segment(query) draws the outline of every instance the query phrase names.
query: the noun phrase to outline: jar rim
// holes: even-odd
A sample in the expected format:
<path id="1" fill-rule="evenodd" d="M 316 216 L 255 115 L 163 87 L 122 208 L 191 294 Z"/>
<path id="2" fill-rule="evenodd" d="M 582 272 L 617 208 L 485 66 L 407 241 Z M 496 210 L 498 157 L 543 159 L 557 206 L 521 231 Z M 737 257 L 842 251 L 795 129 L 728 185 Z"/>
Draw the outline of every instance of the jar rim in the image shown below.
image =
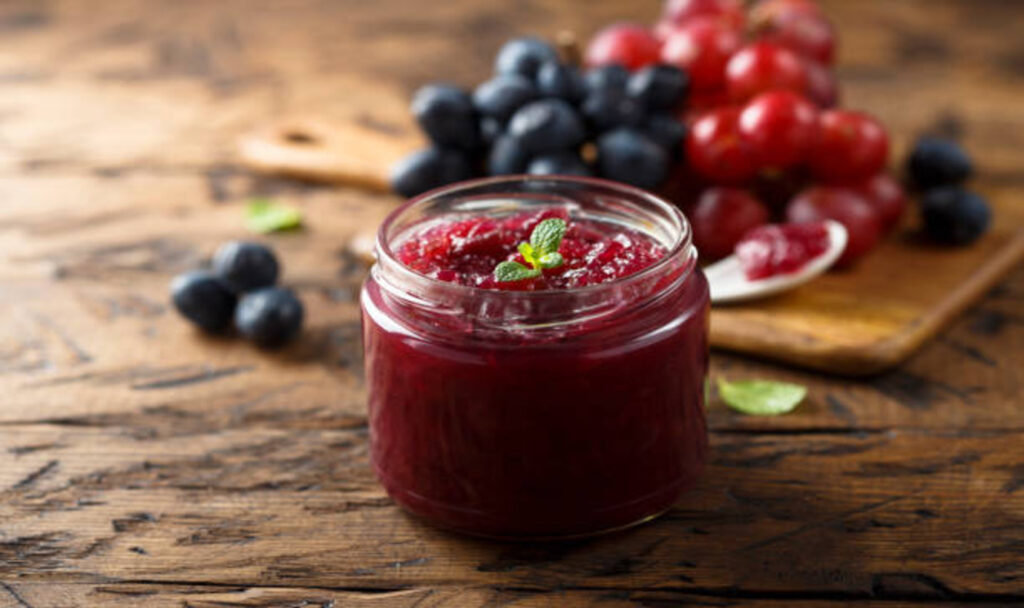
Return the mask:
<path id="1" fill-rule="evenodd" d="M 453 294 L 463 293 L 468 296 L 487 294 L 493 297 L 498 294 L 508 298 L 538 299 L 590 294 L 643 281 L 669 267 L 680 254 L 688 253 L 687 270 L 681 278 L 685 279 L 696 265 L 697 252 L 692 246 L 692 229 L 686 217 L 678 208 L 653 193 L 618 182 L 597 178 L 554 175 L 537 176 L 522 174 L 466 180 L 440 187 L 415 196 L 390 212 L 377 231 L 375 246 L 377 264 L 387 266 L 388 272 L 396 272 L 406 280 L 446 291 Z M 622 195 L 625 199 L 640 200 L 654 206 L 657 210 L 667 214 L 678 228 L 673 242 L 666 245 L 666 253 L 654 263 L 632 274 L 601 283 L 563 289 L 550 289 L 534 291 L 504 291 L 439 280 L 413 270 L 399 260 L 392 249 L 388 238 L 393 225 L 410 209 L 447 197 L 483 188 L 508 184 L 510 192 L 523 184 L 540 182 L 607 189 Z"/>

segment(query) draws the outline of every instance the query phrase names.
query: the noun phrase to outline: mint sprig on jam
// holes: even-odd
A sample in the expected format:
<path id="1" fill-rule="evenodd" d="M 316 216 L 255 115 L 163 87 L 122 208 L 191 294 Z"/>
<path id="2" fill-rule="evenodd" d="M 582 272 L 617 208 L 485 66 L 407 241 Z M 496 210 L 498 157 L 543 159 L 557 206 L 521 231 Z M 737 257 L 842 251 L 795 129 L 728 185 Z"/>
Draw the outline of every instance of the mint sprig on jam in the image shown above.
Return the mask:
<path id="1" fill-rule="evenodd" d="M 564 260 L 558 249 L 567 229 L 567 224 L 564 220 L 557 218 L 551 218 L 541 221 L 532 231 L 529 243 L 519 243 L 518 250 L 529 266 L 524 265 L 515 261 L 505 261 L 498 264 L 494 270 L 495 278 L 500 282 L 510 282 L 540 277 L 544 269 L 557 268 L 563 264 Z"/>

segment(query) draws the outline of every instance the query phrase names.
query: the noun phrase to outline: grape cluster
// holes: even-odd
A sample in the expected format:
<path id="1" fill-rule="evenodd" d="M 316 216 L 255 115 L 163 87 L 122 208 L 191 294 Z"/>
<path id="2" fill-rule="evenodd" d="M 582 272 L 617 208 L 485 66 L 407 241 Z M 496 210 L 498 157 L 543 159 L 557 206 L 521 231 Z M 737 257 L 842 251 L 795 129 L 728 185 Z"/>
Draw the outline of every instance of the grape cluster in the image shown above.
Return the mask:
<path id="1" fill-rule="evenodd" d="M 838 263 L 850 264 L 871 250 L 883 234 L 897 225 L 906 205 L 902 186 L 886 172 L 889 144 L 887 132 L 877 120 L 864 113 L 837 108 L 840 93 L 832 68 L 836 47 L 835 29 L 813 0 L 760 0 L 747 13 L 739 0 L 667 0 L 661 20 L 649 35 L 662 44 L 656 60 L 680 67 L 690 75 L 692 94 L 682 118 L 689 126 L 685 147 L 687 161 L 683 177 L 668 195 L 692 217 L 695 244 L 706 259 L 716 259 L 731 254 L 739 240 L 750 231 L 771 221 L 814 222 L 832 218 L 848 228 L 849 243 Z"/>
<path id="2" fill-rule="evenodd" d="M 686 72 L 674 66 L 652 63 L 631 71 L 621 64 L 605 64 L 585 72 L 561 59 L 553 46 L 536 38 L 517 38 L 506 43 L 496 57 L 493 77 L 470 93 L 449 84 L 431 84 L 420 89 L 414 96 L 411 110 L 432 146 L 409 155 L 392 169 L 393 190 L 406 197 L 474 176 L 512 174 L 598 176 L 647 188 L 659 187 L 668 176 L 671 163 L 677 159 L 686 130 L 676 116 L 690 86 Z"/>
<path id="3" fill-rule="evenodd" d="M 416 94 L 412 109 L 433 146 L 410 156 L 394 167 L 393 184 L 405 196 L 481 174 L 595 175 L 656 190 L 688 213 L 702 259 L 713 260 L 731 254 L 745 234 L 768 223 L 838 221 L 848 229 L 848 244 L 838 263 L 847 266 L 871 251 L 884 235 L 899 225 L 908 203 L 902 185 L 888 173 L 889 137 L 885 127 L 870 114 L 839 108 L 840 92 L 833 69 L 837 32 L 814 0 L 757 0 L 747 11 L 742 0 L 666 0 L 660 20 L 653 26 L 617 22 L 595 34 L 585 50 L 586 72 L 560 62 L 556 50 L 541 40 L 526 38 L 509 41 L 496 57 L 495 76 L 470 94 L 448 85 L 427 85 Z M 910 159 L 912 181 L 927 193 L 921 205 L 925 230 L 940 242 L 965 243 L 977 238 L 988 226 L 988 208 L 981 198 L 955 187 L 962 180 L 953 150 L 925 141 Z"/>

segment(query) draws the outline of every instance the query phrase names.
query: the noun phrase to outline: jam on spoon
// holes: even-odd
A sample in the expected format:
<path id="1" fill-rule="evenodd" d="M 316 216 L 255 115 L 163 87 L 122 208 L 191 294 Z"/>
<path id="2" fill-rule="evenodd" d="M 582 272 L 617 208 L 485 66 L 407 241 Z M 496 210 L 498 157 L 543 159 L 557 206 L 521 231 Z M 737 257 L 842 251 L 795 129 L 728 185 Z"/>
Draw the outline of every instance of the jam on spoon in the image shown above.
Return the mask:
<path id="1" fill-rule="evenodd" d="M 769 225 L 761 226 L 749 232 L 737 245 L 735 250 L 747 278 L 751 280 L 763 279 L 777 275 L 793 273 L 801 269 L 806 264 L 826 251 L 829 246 L 829 233 L 824 223 L 820 223 Z"/>

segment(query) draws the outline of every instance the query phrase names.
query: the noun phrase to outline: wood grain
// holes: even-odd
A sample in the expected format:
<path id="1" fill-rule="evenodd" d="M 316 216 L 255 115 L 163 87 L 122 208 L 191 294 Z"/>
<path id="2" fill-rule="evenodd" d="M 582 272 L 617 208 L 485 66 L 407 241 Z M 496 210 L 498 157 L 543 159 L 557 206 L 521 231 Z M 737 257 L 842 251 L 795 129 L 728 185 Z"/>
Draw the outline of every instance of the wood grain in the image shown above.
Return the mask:
<path id="1" fill-rule="evenodd" d="M 723 607 L 742 605 L 757 608 L 785 608 L 793 605 L 791 600 L 728 599 L 666 591 L 591 591 L 565 590 L 543 591 L 476 588 L 425 588 L 391 591 L 348 591 L 318 588 L 163 585 L 147 584 L 71 584 L 60 588 L 34 583 L 20 583 L 0 587 L 0 608 L 11 608 L 50 606 L 86 605 L 96 608 L 114 608 L 144 604 L 148 608 L 259 608 L 305 606 L 320 608 L 338 606 L 361 608 L 462 608 L 468 606 L 514 606 L 518 608 L 567 607 L 598 605 L 609 608 L 636 606 L 700 606 Z M 802 608 L 831 608 L 854 605 L 854 602 L 813 600 L 800 602 Z M 878 602 L 890 608 L 902 607 L 917 608 L 935 605 L 928 602 Z"/>
<path id="2" fill-rule="evenodd" d="M 833 607 L 875 600 L 887 606 L 983 603 L 1008 606 L 1024 601 L 1024 471 L 1022 467 L 1024 336 L 1024 268 L 1020 268 L 899 367 L 865 381 L 840 380 L 716 351 L 711 364 L 713 377 L 781 379 L 809 385 L 809 399 L 790 415 L 771 419 L 744 417 L 713 400 L 708 411 L 715 457 L 698 490 L 682 499 L 668 517 L 628 533 L 579 543 L 520 545 L 487 543 L 442 533 L 402 514 L 382 493 L 369 472 L 356 295 L 365 270 L 355 246 L 398 201 L 390 196 L 253 175 L 238 165 L 234 144 L 253 128 L 287 115 L 369 125 L 399 134 L 407 127 L 396 101 L 440 72 L 465 85 L 480 79 L 500 41 L 516 32 L 590 31 L 613 18 L 649 19 L 658 3 L 540 1 L 506 5 L 460 0 L 423 7 L 411 0 L 366 3 L 109 0 L 101 9 L 80 0 L 12 1 L 0 11 L 0 375 L 0 607 L 138 606 L 671 606 Z M 981 188 L 1004 205 L 1021 200 L 1019 96 L 1024 51 L 1005 3 L 916 0 L 898 3 L 827 3 L 846 33 L 841 70 L 850 104 L 878 111 L 904 138 L 922 128 L 955 131 L 983 157 Z M 304 230 L 265 237 L 283 259 L 285 283 L 297 289 L 310 314 L 301 340 L 280 352 L 263 353 L 238 340 L 198 335 L 169 309 L 165 287 L 175 273 L 205 262 L 220 242 L 245 236 L 242 210 L 252 196 L 267 196 L 303 210 Z"/>
<path id="3" fill-rule="evenodd" d="M 139 581 L 287 585 L 387 589 L 424 585 L 510 586 L 527 589 L 618 589 L 625 583 L 636 589 L 689 591 L 725 597 L 735 588 L 771 593 L 900 598 L 900 594 L 954 598 L 960 595 L 1019 597 L 1024 569 L 1018 554 L 1024 539 L 1024 506 L 1017 495 L 1024 487 L 1017 449 L 1024 439 L 1019 432 L 955 433 L 889 432 L 758 437 L 717 435 L 713 443 L 714 458 L 700 486 L 658 521 L 628 534 L 558 545 L 512 545 L 465 539 L 433 529 L 402 514 L 375 484 L 367 462 L 366 428 L 335 430 L 258 429 L 203 431 L 184 423 L 181 431 L 123 433 L 123 429 L 24 425 L 2 435 L 7 451 L 0 476 L 6 536 L 0 543 L 0 576 L 17 573 L 20 580 L 45 580 L 55 571 L 80 582 Z M 815 482 L 823 477 L 835 481 L 827 487 Z"/>

